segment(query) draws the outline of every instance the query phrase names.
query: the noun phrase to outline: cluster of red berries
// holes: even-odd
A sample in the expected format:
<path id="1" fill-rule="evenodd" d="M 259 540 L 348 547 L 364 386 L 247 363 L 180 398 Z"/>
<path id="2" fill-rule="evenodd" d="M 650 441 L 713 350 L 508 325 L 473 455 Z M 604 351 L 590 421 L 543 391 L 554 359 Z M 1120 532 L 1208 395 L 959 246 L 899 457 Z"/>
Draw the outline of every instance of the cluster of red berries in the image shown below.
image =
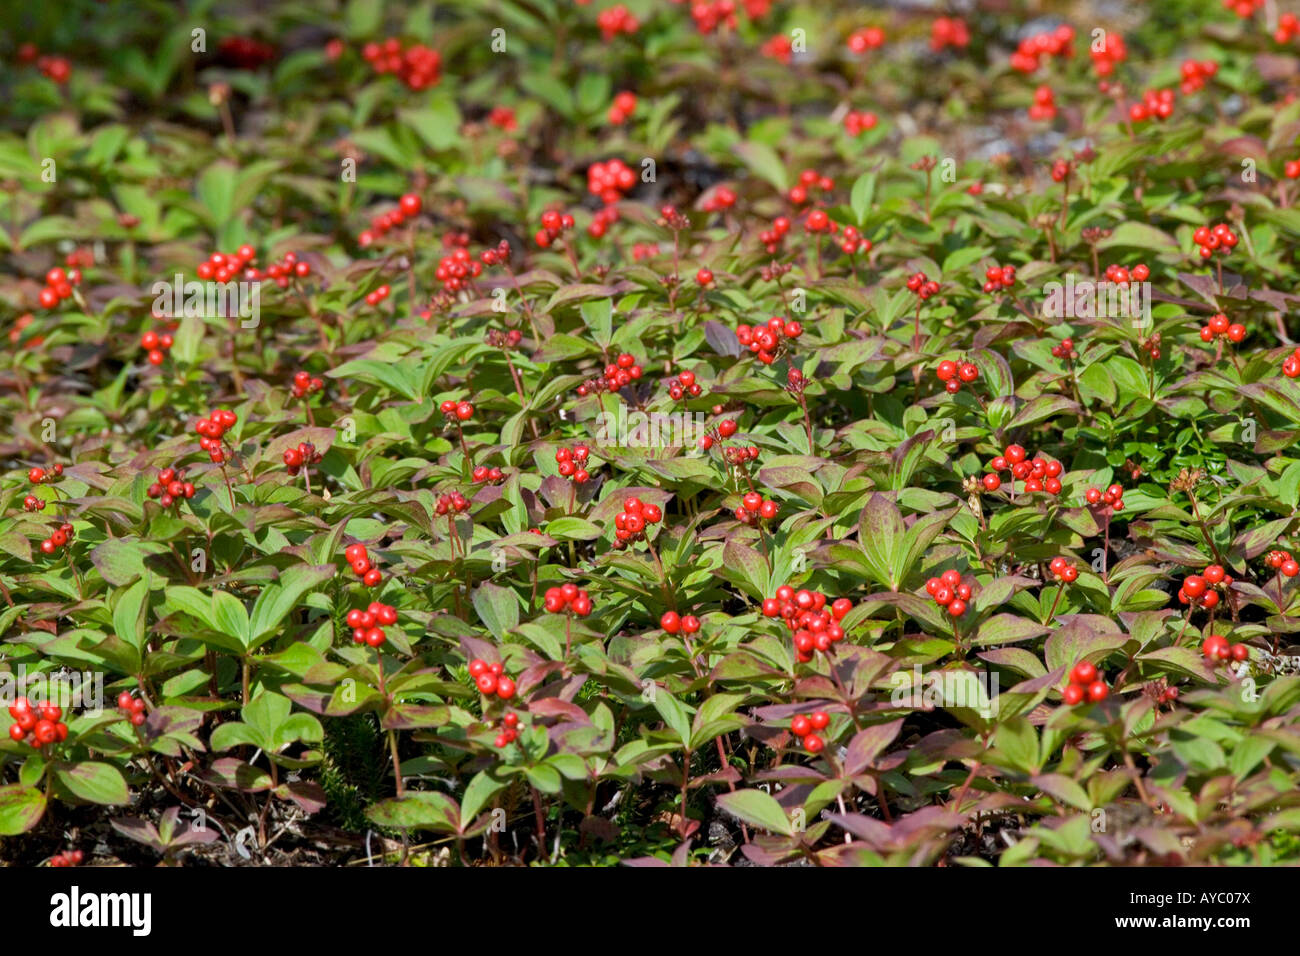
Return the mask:
<path id="1" fill-rule="evenodd" d="M 877 49 L 885 43 L 885 31 L 879 27 L 870 26 L 856 29 L 846 38 L 846 44 L 851 52 L 860 55 L 870 50 Z"/>
<path id="2" fill-rule="evenodd" d="M 568 612 L 580 617 L 587 617 L 593 609 L 593 604 L 587 591 L 568 581 L 564 585 L 548 588 L 544 593 L 544 607 L 547 612 L 552 613 Z"/>
<path id="3" fill-rule="evenodd" d="M 71 68 L 70 61 L 63 57 L 51 55 L 41 55 L 35 44 L 28 42 L 20 45 L 17 52 L 18 61 L 25 64 L 34 62 L 42 74 L 56 83 L 61 85 L 67 82 L 70 76 Z"/>
<path id="4" fill-rule="evenodd" d="M 238 278 L 246 267 L 255 259 L 256 251 L 250 244 L 244 244 L 235 253 L 225 253 L 218 251 L 211 253 L 207 259 L 199 263 L 195 268 L 195 273 L 200 280 L 224 283 Z"/>
<path id="5" fill-rule="evenodd" d="M 623 503 L 623 510 L 614 516 L 615 538 L 614 545 L 615 549 L 621 549 L 639 540 L 643 540 L 649 527 L 660 522 L 663 516 L 660 507 L 651 503 L 644 503 L 635 497 L 627 497 Z"/>
<path id="6" fill-rule="evenodd" d="M 761 494 L 751 491 L 743 496 L 741 506 L 735 509 L 734 515 L 737 521 L 756 527 L 761 520 L 770 520 L 776 518 L 779 513 L 779 504 L 772 500 L 763 498 Z"/>
<path id="7" fill-rule="evenodd" d="M 1109 687 L 1101 677 L 1096 666 L 1087 661 L 1081 661 L 1071 670 L 1068 683 L 1063 692 L 1064 703 L 1069 706 L 1074 706 L 1086 701 L 1095 703 L 1103 700 L 1109 695 Z"/>
<path id="8" fill-rule="evenodd" d="M 792 61 L 793 55 L 793 44 L 791 38 L 782 32 L 774 35 L 764 42 L 760 48 L 760 54 L 788 66 Z"/>
<path id="9" fill-rule="evenodd" d="M 210 460 L 217 465 L 226 462 L 226 454 L 222 444 L 225 433 L 236 424 L 238 418 L 236 413 L 226 409 L 217 409 L 210 412 L 209 417 L 199 419 L 193 428 L 200 437 L 199 443 L 201 448 L 209 453 Z"/>
<path id="10" fill-rule="evenodd" d="M 193 484 L 184 480 L 186 468 L 167 468 L 159 470 L 155 482 L 148 486 L 147 493 L 149 498 L 158 500 L 161 506 L 166 508 L 178 503 L 183 499 L 193 499 L 196 490 Z"/>
<path id="11" fill-rule="evenodd" d="M 67 725 L 62 722 L 62 709 L 50 702 L 34 705 L 27 697 L 19 697 L 7 710 L 15 722 L 9 729 L 10 740 L 20 743 L 25 743 L 37 749 L 66 740 L 68 732 Z"/>
<path id="12" fill-rule="evenodd" d="M 1219 661 L 1224 662 L 1229 660 L 1240 662 L 1247 660 L 1249 656 L 1249 647 L 1243 643 L 1232 644 L 1226 637 L 1219 635 L 1210 635 L 1203 642 L 1201 646 L 1201 652 L 1211 662 Z"/>
<path id="13" fill-rule="evenodd" d="M 1100 48 L 1094 45 L 1090 47 L 1090 54 L 1095 74 L 1103 79 L 1112 75 L 1117 65 L 1126 59 L 1127 52 L 1122 36 L 1116 31 L 1104 31 Z"/>
<path id="14" fill-rule="evenodd" d="M 587 189 L 590 194 L 600 197 L 601 201 L 608 205 L 618 202 L 636 184 L 637 178 L 633 170 L 620 159 L 614 158 L 606 161 L 593 163 L 587 170 Z"/>
<path id="15" fill-rule="evenodd" d="M 153 330 L 148 330 L 141 335 L 140 346 L 147 351 L 146 358 L 149 364 L 156 366 L 161 365 L 164 361 L 166 352 L 174 345 L 174 336 L 169 332 L 165 331 L 160 333 Z"/>
<path id="16" fill-rule="evenodd" d="M 808 715 L 797 715 L 791 722 L 791 734 L 799 739 L 801 746 L 810 753 L 818 753 L 822 751 L 825 745 L 823 739 L 814 731 L 823 730 L 829 725 L 829 715 L 822 711 L 815 711 Z"/>
<path id="17" fill-rule="evenodd" d="M 1172 115 L 1175 99 L 1174 90 L 1166 88 L 1156 91 L 1150 90 L 1144 91 L 1142 101 L 1130 105 L 1128 112 L 1130 120 L 1136 123 L 1154 119 L 1163 121 Z"/>
<path id="18" fill-rule="evenodd" d="M 1270 568 L 1289 578 L 1294 577 L 1300 572 L 1300 565 L 1289 552 L 1281 550 L 1271 550 L 1266 557 L 1266 565 Z"/>
<path id="19" fill-rule="evenodd" d="M 1075 30 L 1068 25 L 1061 25 L 1052 30 L 1032 34 L 1023 38 L 1010 58 L 1010 66 L 1019 72 L 1031 73 L 1038 69 L 1044 59 L 1057 56 L 1072 57 L 1074 52 L 1072 44 L 1075 36 Z"/>
<path id="20" fill-rule="evenodd" d="M 305 370 L 296 371 L 292 381 L 291 392 L 294 398 L 299 399 L 305 398 L 309 395 L 323 390 L 324 386 L 323 380 L 313 376 Z"/>
<path id="21" fill-rule="evenodd" d="M 472 472 L 472 481 L 477 484 L 497 484 L 504 480 L 504 474 L 501 468 L 494 466 L 487 466 L 481 465 L 475 467 Z"/>
<path id="22" fill-rule="evenodd" d="M 40 467 L 32 467 L 28 473 L 28 479 L 32 484 L 37 485 L 50 482 L 62 475 L 63 469 L 62 464 L 55 463 L 48 473 Z M 29 512 L 43 510 L 46 504 L 44 500 L 29 493 L 24 499 L 24 509 Z"/>
<path id="23" fill-rule="evenodd" d="M 50 482 L 63 475 L 63 464 L 55 463 L 48 472 L 39 467 L 32 467 L 28 473 L 28 480 L 33 484 L 37 485 Z M 29 493 L 24 499 L 24 509 L 29 512 L 43 510 L 46 504 L 44 500 Z"/>
<path id="24" fill-rule="evenodd" d="M 1072 562 L 1062 556 L 1057 555 L 1049 564 L 1049 571 L 1058 582 L 1069 584 L 1078 579 L 1078 569 Z"/>
<path id="25" fill-rule="evenodd" d="M 1013 287 L 1016 281 L 1016 268 L 1010 265 L 1002 266 L 989 266 L 985 274 L 986 280 L 983 287 L 984 292 L 989 293 L 1004 289 L 1009 289 Z"/>
<path id="26" fill-rule="evenodd" d="M 296 476 L 302 468 L 318 463 L 322 460 L 322 456 L 312 443 L 303 442 L 297 446 L 285 450 L 282 457 L 289 475 Z"/>
<path id="27" fill-rule="evenodd" d="M 667 384 L 670 398 L 676 401 L 688 397 L 699 397 L 702 393 L 702 387 L 697 383 L 695 373 L 690 370 L 682 370 L 675 376 L 667 380 Z"/>
<path id="28" fill-rule="evenodd" d="M 878 123 L 878 118 L 875 112 L 855 110 L 849 110 L 843 118 L 843 125 L 846 132 L 851 136 L 856 137 L 876 127 Z"/>
<path id="29" fill-rule="evenodd" d="M 502 719 L 503 730 L 495 737 L 494 745 L 500 750 L 518 738 L 518 714 L 511 712 L 505 714 Z"/>
<path id="30" fill-rule="evenodd" d="M 1057 114 L 1057 108 L 1054 98 L 1054 92 L 1049 85 L 1044 84 L 1037 87 L 1034 93 L 1033 100 L 1028 111 L 1029 119 L 1035 121 L 1047 121 L 1055 118 Z"/>
<path id="31" fill-rule="evenodd" d="M 712 428 L 710 432 L 701 437 L 698 442 L 698 447 L 704 451 L 710 450 L 714 444 L 729 438 L 737 432 L 738 426 L 735 420 L 725 419 Z M 755 451 L 754 458 L 758 457 Z"/>
<path id="32" fill-rule="evenodd" d="M 579 385 L 576 391 L 579 397 L 604 392 L 615 392 L 640 379 L 643 373 L 642 367 L 636 363 L 635 357 L 629 353 L 621 353 L 613 363 L 606 365 L 602 377 L 595 377 Z"/>
<path id="33" fill-rule="evenodd" d="M 1238 241 L 1237 235 L 1225 224 L 1220 223 L 1211 227 L 1203 226 L 1197 228 L 1193 235 L 1193 240 L 1200 248 L 1199 253 L 1201 258 L 1208 259 L 1217 251 L 1224 255 L 1228 254 Z"/>
<path id="34" fill-rule="evenodd" d="M 622 3 L 602 11 L 597 15 L 597 25 L 601 32 L 604 42 L 608 43 L 619 34 L 634 35 L 639 28 L 639 23 L 636 17 Z"/>
<path id="35" fill-rule="evenodd" d="M 923 301 L 939 292 L 940 286 L 938 282 L 928 279 L 924 272 L 917 272 L 907 279 L 906 285 L 908 289 L 916 294 Z"/>
<path id="36" fill-rule="evenodd" d="M 936 368 L 936 375 L 940 381 L 944 383 L 945 390 L 952 395 L 960 392 L 963 383 L 972 383 L 978 380 L 979 374 L 978 367 L 969 362 L 956 362 L 949 360 L 942 360 Z"/>
<path id="37" fill-rule="evenodd" d="M 1240 323 L 1231 323 L 1226 315 L 1222 313 L 1217 313 L 1209 318 L 1206 325 L 1199 330 L 1199 335 L 1202 341 L 1207 343 L 1212 342 L 1219 336 L 1225 337 L 1234 344 L 1242 342 L 1246 336 L 1247 332 L 1246 327 Z"/>
<path id="38" fill-rule="evenodd" d="M 805 169 L 800 173 L 799 182 L 788 190 L 787 197 L 791 203 L 797 206 L 801 206 L 808 202 L 810 197 L 810 190 L 817 190 L 825 193 L 830 192 L 834 189 L 834 180 L 812 169 Z"/>
<path id="39" fill-rule="evenodd" d="M 382 572 L 372 564 L 366 547 L 360 543 L 354 543 L 345 549 L 345 558 L 354 574 L 361 579 L 364 586 L 369 587 L 376 587 L 382 581 Z"/>
<path id="40" fill-rule="evenodd" d="M 503 667 L 500 662 L 489 662 L 476 658 L 469 663 L 469 675 L 474 678 L 477 687 L 484 696 L 495 696 L 504 701 L 513 698 L 516 692 L 515 682 L 503 673 Z"/>
<path id="41" fill-rule="evenodd" d="M 637 98 L 635 94 L 629 91 L 619 91 L 614 98 L 607 114 L 608 121 L 613 125 L 622 125 L 635 111 L 637 107 Z"/>
<path id="42" fill-rule="evenodd" d="M 811 662 L 815 652 L 827 652 L 832 644 L 843 640 L 846 634 L 839 623 L 854 606 L 847 598 L 841 598 L 829 603 L 825 594 L 804 589 L 796 590 L 787 584 L 777 588 L 775 597 L 766 599 L 762 602 L 762 612 L 765 617 L 782 618 L 792 633 L 797 660 L 802 663 Z"/>
<path id="43" fill-rule="evenodd" d="M 847 255 L 853 255 L 869 253 L 873 247 L 872 241 L 864 236 L 853 226 L 845 226 L 841 237 L 838 241 L 841 249 Z"/>
<path id="44" fill-rule="evenodd" d="M 1233 578 L 1227 574 L 1222 566 L 1216 564 L 1207 566 L 1200 575 L 1193 574 L 1185 577 L 1177 595 L 1180 603 L 1201 607 L 1207 610 L 1214 608 L 1219 602 L 1219 594 L 1213 589 L 1221 584 L 1225 589 L 1233 583 Z"/>
<path id="45" fill-rule="evenodd" d="M 1189 95 L 1203 88 L 1208 80 L 1216 74 L 1218 69 L 1218 63 L 1212 60 L 1198 61 L 1188 59 L 1181 64 L 1181 78 L 1180 87 L 1183 95 Z"/>
<path id="46" fill-rule="evenodd" d="M 459 401 L 448 399 L 440 403 L 440 411 L 448 418 L 463 422 L 472 418 L 474 413 L 474 406 L 466 401 Z"/>
<path id="47" fill-rule="evenodd" d="M 997 479 L 999 471 L 1010 471 L 1014 490 L 1014 481 L 1023 480 L 1025 493 L 1044 492 L 1053 495 L 1059 494 L 1062 488 L 1060 477 L 1064 469 L 1059 461 L 1051 460 L 1039 456 L 1029 459 L 1026 451 L 1021 445 L 1013 444 L 1005 447 L 1003 455 L 994 457 L 989 463 L 990 473 L 985 475 L 983 482 L 986 490 L 995 491 L 1000 487 L 1000 479 L 993 483 L 990 478 Z"/>
<path id="48" fill-rule="evenodd" d="M 1283 374 L 1289 378 L 1295 378 L 1300 377 L 1300 346 L 1297 346 L 1293 353 L 1285 358 L 1283 362 L 1282 369 Z"/>
<path id="49" fill-rule="evenodd" d="M 49 538 L 43 540 L 40 545 L 40 550 L 47 555 L 53 554 L 68 544 L 74 534 L 74 529 L 71 524 L 65 522 L 52 532 Z"/>
<path id="50" fill-rule="evenodd" d="M 670 610 L 661 615 L 660 626 L 666 633 L 675 635 L 679 633 L 692 634 L 697 633 L 700 629 L 701 623 L 695 615 L 680 615 L 675 611 Z"/>
<path id="51" fill-rule="evenodd" d="M 21 342 L 24 330 L 35 322 L 35 317 L 30 313 L 25 313 L 16 318 L 13 326 L 8 333 L 9 341 L 16 346 Z M 24 345 L 28 348 L 37 348 L 44 342 L 44 337 L 40 335 L 34 335 Z"/>
<path id="52" fill-rule="evenodd" d="M 45 278 L 45 285 L 39 292 L 38 299 L 40 306 L 47 309 L 53 309 L 63 300 L 69 298 L 73 293 L 73 288 L 81 283 L 81 273 L 79 269 L 66 270 L 60 267 L 54 267 L 47 272 Z"/>
<path id="53" fill-rule="evenodd" d="M 511 247 L 508 241 L 503 239 L 498 244 L 495 248 L 490 248 L 485 250 L 480 254 L 480 258 L 483 264 L 489 266 L 508 263 L 511 257 Z"/>
<path id="54" fill-rule="evenodd" d="M 831 220 L 825 210 L 819 208 L 815 208 L 808 211 L 804 220 L 805 229 L 809 232 L 814 233 L 826 232 L 832 235 L 836 234 L 839 229 L 838 224 Z"/>
<path id="55" fill-rule="evenodd" d="M 349 611 L 346 617 L 347 625 L 353 629 L 353 642 L 377 648 L 385 643 L 387 637 L 382 627 L 391 626 L 397 622 L 397 613 L 393 606 L 373 601 L 365 610 L 355 608 Z"/>
<path id="56" fill-rule="evenodd" d="M 611 205 L 602 208 L 596 211 L 587 227 L 588 235 L 596 239 L 602 238 L 611 226 L 619 220 L 618 207 Z"/>
<path id="57" fill-rule="evenodd" d="M 385 235 L 394 228 L 401 225 L 409 218 L 419 214 L 422 208 L 422 198 L 416 193 L 407 193 L 400 197 L 397 209 L 375 215 L 371 220 L 370 228 L 361 232 L 357 238 L 358 245 L 365 248 L 373 244 L 376 239 Z"/>
<path id="58" fill-rule="evenodd" d="M 1124 507 L 1123 498 L 1124 489 L 1118 484 L 1112 484 L 1104 490 L 1093 487 L 1086 489 L 1085 498 L 1087 504 L 1095 506 L 1100 505 L 1108 506 L 1115 511 L 1122 511 Z"/>
<path id="59" fill-rule="evenodd" d="M 121 691 L 116 700 L 117 709 L 123 717 L 127 718 L 133 726 L 139 727 L 146 721 L 146 704 L 143 698 L 136 697 L 129 691 Z"/>
<path id="60" fill-rule="evenodd" d="M 966 22 L 961 17 L 952 17 L 940 16 L 932 22 L 929 44 L 932 51 L 939 52 L 949 46 L 962 49 L 969 45 L 970 37 Z"/>
<path id="61" fill-rule="evenodd" d="M 755 446 L 728 446 L 723 448 L 723 459 L 727 465 L 742 466 L 759 458 L 759 449 Z M 707 447 L 701 441 L 701 447 L 705 450 L 711 447 L 711 442 Z"/>
<path id="62" fill-rule="evenodd" d="M 719 185 L 708 191 L 700 200 L 700 208 L 706 212 L 720 212 L 734 207 L 738 197 L 735 191 L 726 185 Z"/>
<path id="63" fill-rule="evenodd" d="M 300 260 L 296 252 L 288 251 L 279 260 L 268 265 L 264 271 L 250 265 L 244 272 L 245 278 L 251 281 L 269 279 L 282 289 L 287 288 L 293 279 L 305 279 L 311 275 L 311 267 L 308 262 Z"/>
<path id="64" fill-rule="evenodd" d="M 769 254 L 775 254 L 791 226 L 791 220 L 785 216 L 778 216 L 773 221 L 771 228 L 759 233 L 759 242 L 764 245 Z"/>
<path id="65" fill-rule="evenodd" d="M 1051 355 L 1056 358 L 1071 360 L 1078 358 L 1078 353 L 1075 349 L 1073 339 L 1068 336 L 1059 343 L 1052 346 L 1051 351 Z"/>
<path id="66" fill-rule="evenodd" d="M 743 324 L 737 326 L 736 335 L 740 344 L 753 352 L 759 361 L 766 365 L 772 364 L 776 359 L 784 341 L 797 339 L 802 335 L 803 329 L 801 323 L 793 320 L 788 321 L 778 317 L 773 317 L 764 325 L 750 326 Z"/>
<path id="67" fill-rule="evenodd" d="M 1074 168 L 1072 162 L 1064 159 L 1055 159 L 1050 170 L 1050 176 L 1054 182 L 1063 182 Z"/>
<path id="68" fill-rule="evenodd" d="M 1223 7 L 1234 12 L 1240 19 L 1247 19 L 1253 16 L 1257 10 L 1261 8 L 1264 4 L 1264 0 L 1223 0 Z"/>
<path id="69" fill-rule="evenodd" d="M 440 495 L 436 503 L 435 511 L 438 516 L 445 516 L 451 514 L 458 514 L 466 512 L 470 508 L 471 502 L 459 491 L 454 491 Z"/>
<path id="70" fill-rule="evenodd" d="M 737 28 L 736 5 L 735 0 L 695 0 L 690 6 L 690 13 L 698 32 L 705 35 L 713 33 L 720 25 L 733 30 Z"/>
<path id="71" fill-rule="evenodd" d="M 38 466 L 32 467 L 28 473 L 28 479 L 31 484 L 43 484 L 51 482 L 56 479 L 61 477 L 63 473 L 63 466 L 60 462 L 52 465 L 48 472 L 44 469 Z"/>
<path id="72" fill-rule="evenodd" d="M 53 855 L 48 862 L 48 866 L 56 868 L 62 868 L 80 865 L 83 861 L 84 857 L 83 851 L 76 849 L 64 851 Z"/>
<path id="73" fill-rule="evenodd" d="M 924 588 L 937 605 L 945 608 L 951 617 L 961 617 L 967 608 L 972 592 L 970 585 L 963 583 L 961 573 L 954 569 L 945 570 L 939 577 L 928 578 Z"/>
<path id="74" fill-rule="evenodd" d="M 557 449 L 555 456 L 559 474 L 563 477 L 570 479 L 576 484 L 583 484 L 587 482 L 590 476 L 584 465 L 589 457 L 589 447 L 583 444 L 579 444 L 571 448 L 562 447 Z"/>
<path id="75" fill-rule="evenodd" d="M 395 37 L 389 37 L 383 43 L 369 42 L 362 47 L 362 56 L 378 74 L 395 74 L 410 90 L 417 91 L 434 86 L 441 80 L 441 56 L 438 51 L 419 43 L 404 47 L 402 41 Z"/>
<path id="76" fill-rule="evenodd" d="M 1274 41 L 1280 44 L 1287 43 L 1300 32 L 1300 21 L 1295 14 L 1287 12 L 1280 15 L 1274 34 Z"/>
<path id="77" fill-rule="evenodd" d="M 535 242 L 539 247 L 547 248 L 566 231 L 574 228 L 574 217 L 569 214 L 562 214 L 554 210 L 548 210 L 541 215 L 541 228 L 535 235 Z"/>
<path id="78" fill-rule="evenodd" d="M 389 284 L 382 284 L 370 292 L 365 296 L 365 300 L 366 305 L 373 307 L 388 298 L 391 292 Z"/>
<path id="79" fill-rule="evenodd" d="M 1105 275 L 1107 280 L 1122 287 L 1127 286 L 1130 281 L 1144 282 L 1150 277 L 1150 269 L 1144 264 L 1139 264 L 1129 268 L 1122 265 L 1112 264 L 1106 268 Z"/>
<path id="80" fill-rule="evenodd" d="M 472 257 L 468 249 L 456 248 L 449 254 L 441 257 L 434 274 L 436 279 L 443 284 L 443 291 L 454 294 L 467 287 L 472 279 L 481 275 L 483 264 Z"/>

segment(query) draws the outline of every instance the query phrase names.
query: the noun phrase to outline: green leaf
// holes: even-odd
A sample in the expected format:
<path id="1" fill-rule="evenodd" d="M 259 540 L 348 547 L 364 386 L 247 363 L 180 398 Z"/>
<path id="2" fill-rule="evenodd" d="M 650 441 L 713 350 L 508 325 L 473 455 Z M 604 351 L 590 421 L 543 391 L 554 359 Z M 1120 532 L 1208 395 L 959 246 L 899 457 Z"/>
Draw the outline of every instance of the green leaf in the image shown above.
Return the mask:
<path id="1" fill-rule="evenodd" d="M 283 572 L 278 582 L 264 587 L 254 605 L 247 628 L 247 644 L 251 647 L 257 646 L 275 630 L 289 613 L 299 606 L 302 596 L 332 578 L 337 573 L 334 565 L 297 565 Z"/>
<path id="2" fill-rule="evenodd" d="M 421 791 L 407 794 L 402 798 L 386 799 L 372 805 L 366 810 L 367 817 L 378 826 L 402 829 L 426 829 L 441 832 L 455 833 L 459 831 L 460 821 L 460 808 L 454 800 L 445 794 L 431 791 Z"/>
<path id="3" fill-rule="evenodd" d="M 56 782 L 80 799 L 88 802 L 105 805 L 126 805 L 129 801 L 129 794 L 126 782 L 118 768 L 108 763 L 87 761 L 82 761 L 75 764 L 57 764 L 52 771 Z"/>
<path id="4" fill-rule="evenodd" d="M 483 623 L 498 640 L 504 640 L 507 633 L 518 625 L 520 612 L 519 603 L 513 591 L 488 582 L 475 589 L 472 598 L 473 605 Z"/>
<path id="5" fill-rule="evenodd" d="M 113 611 L 113 625 L 117 637 L 139 650 L 143 647 L 146 636 L 146 619 L 148 599 L 151 583 L 151 577 L 146 571 L 146 575 L 130 587 L 118 594 L 116 604 Z"/>
<path id="6" fill-rule="evenodd" d="M 44 813 L 46 806 L 46 798 L 44 793 L 35 787 L 18 784 L 0 786 L 0 836 L 15 836 L 30 830 L 38 824 Z"/>
<path id="7" fill-rule="evenodd" d="M 975 637 L 971 643 L 976 646 L 996 645 L 1031 639 L 1048 633 L 1049 629 L 1030 620 L 1011 613 L 1005 613 L 992 616 L 981 625 Z"/>
<path id="8" fill-rule="evenodd" d="M 691 740 L 691 718 L 688 708 L 665 690 L 657 687 L 654 696 L 654 704 L 655 708 L 668 726 L 678 737 L 684 747 L 688 747 Z"/>
<path id="9" fill-rule="evenodd" d="M 199 177 L 196 184 L 196 189 L 199 202 L 198 209 L 211 228 L 218 229 L 225 225 L 234 214 L 238 169 L 235 165 L 224 160 L 219 160 L 207 168 Z"/>
<path id="10" fill-rule="evenodd" d="M 736 144 L 733 148 L 735 153 L 756 175 L 765 180 L 780 192 L 785 193 L 789 189 L 786 167 L 775 151 L 769 146 L 763 143 L 750 141 Z"/>
<path id="11" fill-rule="evenodd" d="M 474 820 L 482 809 L 492 797 L 506 786 L 507 781 L 496 779 L 487 769 L 476 774 L 470 781 L 465 790 L 461 805 L 461 819 L 464 824 Z"/>
<path id="12" fill-rule="evenodd" d="M 755 789 L 746 789 L 719 795 L 716 799 L 716 803 L 721 809 L 748 824 L 770 832 L 786 836 L 794 836 L 794 831 L 791 822 L 781 806 L 775 799 L 763 791 Z"/>
<path id="13" fill-rule="evenodd" d="M 865 223 L 874 197 L 876 186 L 876 173 L 868 172 L 858 177 L 851 190 L 850 205 L 857 224 L 861 228 Z"/>

